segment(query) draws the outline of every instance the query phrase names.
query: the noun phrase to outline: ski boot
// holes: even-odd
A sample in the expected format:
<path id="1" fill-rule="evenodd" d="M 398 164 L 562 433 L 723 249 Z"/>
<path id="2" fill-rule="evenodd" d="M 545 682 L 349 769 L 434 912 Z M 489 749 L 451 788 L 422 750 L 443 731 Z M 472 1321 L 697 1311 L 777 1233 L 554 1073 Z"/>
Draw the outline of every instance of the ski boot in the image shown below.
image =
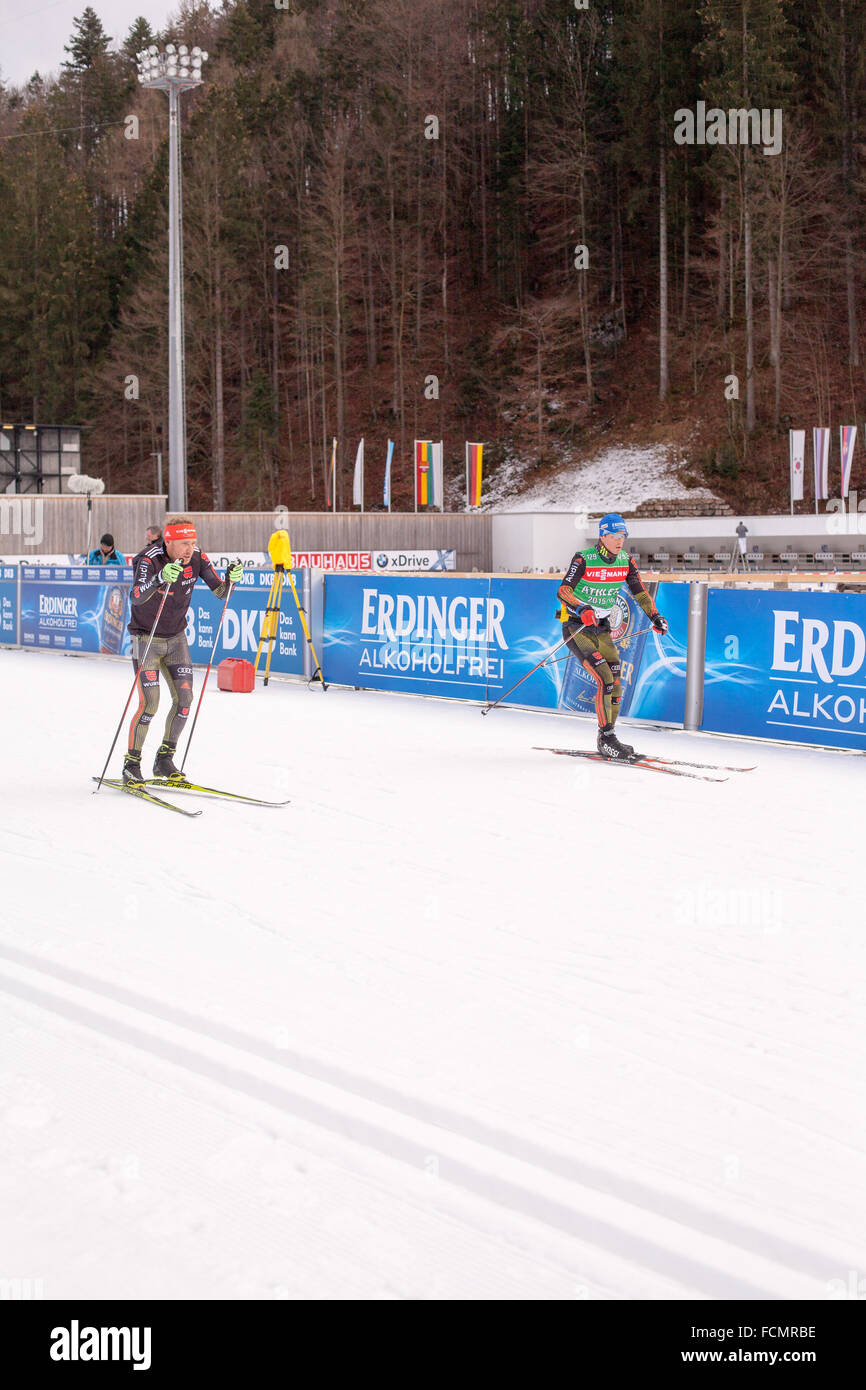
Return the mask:
<path id="1" fill-rule="evenodd" d="M 631 762 L 635 760 L 635 751 L 633 747 L 620 742 L 615 735 L 613 724 L 600 728 L 597 737 L 597 750 L 603 759 Z"/>
<path id="2" fill-rule="evenodd" d="M 131 752 L 127 752 L 124 758 L 122 773 L 122 780 L 125 784 L 130 785 L 143 784 L 145 780 L 142 775 L 140 759 L 140 753 Z"/>
<path id="3" fill-rule="evenodd" d="M 175 765 L 173 759 L 175 749 L 171 744 L 163 743 L 158 750 L 154 761 L 153 772 L 154 777 L 169 780 L 184 780 L 184 775 Z"/>

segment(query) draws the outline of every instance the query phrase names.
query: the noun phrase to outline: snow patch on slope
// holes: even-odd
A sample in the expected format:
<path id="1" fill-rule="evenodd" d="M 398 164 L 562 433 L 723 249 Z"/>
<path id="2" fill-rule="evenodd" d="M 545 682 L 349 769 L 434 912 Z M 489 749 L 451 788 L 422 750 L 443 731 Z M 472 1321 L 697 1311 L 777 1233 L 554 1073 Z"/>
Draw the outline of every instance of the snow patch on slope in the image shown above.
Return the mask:
<path id="1" fill-rule="evenodd" d="M 502 512 L 529 511 L 561 512 L 618 510 L 628 511 L 651 499 L 698 499 L 717 500 L 707 488 L 686 488 L 676 475 L 676 468 L 682 461 L 678 450 L 668 445 L 659 444 L 644 447 L 620 445 L 607 448 L 593 458 L 577 462 L 572 458 L 552 476 L 535 485 L 525 486 L 524 480 L 530 467 L 529 461 L 509 454 L 490 483 L 485 480 L 485 500 L 482 510 Z"/>

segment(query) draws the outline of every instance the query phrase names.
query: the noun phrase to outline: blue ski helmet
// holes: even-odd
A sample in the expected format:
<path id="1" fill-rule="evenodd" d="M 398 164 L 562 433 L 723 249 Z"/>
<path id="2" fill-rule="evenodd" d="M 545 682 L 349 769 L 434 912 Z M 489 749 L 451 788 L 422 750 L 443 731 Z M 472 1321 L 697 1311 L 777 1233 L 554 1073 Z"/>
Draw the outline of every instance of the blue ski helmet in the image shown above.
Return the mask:
<path id="1" fill-rule="evenodd" d="M 622 516 L 617 513 L 607 513 L 599 520 L 598 531 L 600 538 L 615 532 L 622 531 L 628 536 L 628 530 L 625 522 Z"/>

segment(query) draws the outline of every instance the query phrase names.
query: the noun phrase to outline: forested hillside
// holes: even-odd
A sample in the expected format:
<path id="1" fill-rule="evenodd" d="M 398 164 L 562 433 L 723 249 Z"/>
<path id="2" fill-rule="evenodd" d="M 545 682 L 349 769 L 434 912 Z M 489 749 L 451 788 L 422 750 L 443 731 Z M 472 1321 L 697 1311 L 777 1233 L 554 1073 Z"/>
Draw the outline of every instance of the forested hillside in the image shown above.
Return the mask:
<path id="1" fill-rule="evenodd" d="M 616 441 L 674 442 L 688 461 L 686 475 L 747 508 L 787 508 L 787 428 L 863 422 L 866 389 L 860 346 L 866 9 L 860 0 L 586 0 L 341 0 L 239 0 L 220 9 L 186 2 L 169 31 L 154 35 L 144 17 L 125 35 L 108 35 L 94 9 L 82 10 L 58 74 L 0 90 L 0 404 L 3 420 L 86 425 L 86 467 L 116 491 L 155 488 L 154 450 L 167 448 L 167 100 L 137 86 L 135 54 L 148 42 L 182 41 L 208 50 L 204 87 L 183 98 L 183 186 L 190 504 L 197 507 L 323 507 L 332 435 L 340 441 L 340 505 L 349 506 L 355 444 L 365 435 L 369 492 L 380 496 L 387 438 L 396 440 L 395 506 L 410 505 L 412 437 L 444 438 L 447 472 L 458 474 L 464 439 L 485 440 L 488 469 L 514 453 L 534 459 L 537 473 Z M 706 106 L 767 108 L 782 113 L 780 152 L 747 145 L 677 144 L 675 112 Z"/>

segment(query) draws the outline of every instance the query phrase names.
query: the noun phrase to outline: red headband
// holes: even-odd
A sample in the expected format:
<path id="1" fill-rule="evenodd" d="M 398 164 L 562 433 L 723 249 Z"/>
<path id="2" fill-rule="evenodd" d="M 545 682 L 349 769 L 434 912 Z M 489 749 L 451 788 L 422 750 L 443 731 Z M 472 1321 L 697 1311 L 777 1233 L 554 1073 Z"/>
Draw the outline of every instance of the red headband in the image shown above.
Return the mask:
<path id="1" fill-rule="evenodd" d="M 182 541 L 196 541 L 196 531 L 194 526 L 189 524 L 170 524 L 165 527 L 163 534 L 165 542 Z"/>

